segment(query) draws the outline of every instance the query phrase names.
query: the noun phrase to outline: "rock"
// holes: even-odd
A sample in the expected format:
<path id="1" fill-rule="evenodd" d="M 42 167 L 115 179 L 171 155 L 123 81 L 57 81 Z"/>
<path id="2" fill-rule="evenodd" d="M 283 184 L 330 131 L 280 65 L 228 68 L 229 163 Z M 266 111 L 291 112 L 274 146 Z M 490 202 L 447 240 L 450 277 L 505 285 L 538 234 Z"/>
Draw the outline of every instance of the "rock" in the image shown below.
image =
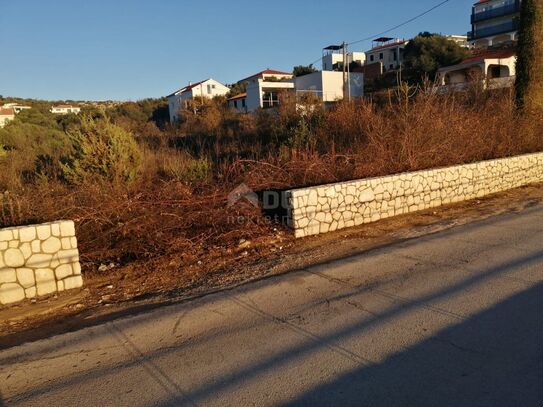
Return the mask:
<path id="1" fill-rule="evenodd" d="M 46 253 L 52 254 L 58 252 L 61 248 L 61 242 L 58 238 L 54 237 L 50 237 L 42 243 L 41 247 L 43 252 Z"/>
<path id="2" fill-rule="evenodd" d="M 0 285 L 0 304 L 8 304 L 15 303 L 21 301 L 25 299 L 25 292 L 23 288 L 19 284 L 15 283 L 6 283 Z"/>
<path id="3" fill-rule="evenodd" d="M 60 223 L 60 231 L 62 236 L 64 237 L 71 236 L 75 236 L 75 226 L 73 221 L 64 221 Z"/>
<path id="4" fill-rule="evenodd" d="M 69 264 L 62 264 L 55 269 L 55 273 L 57 280 L 61 280 L 73 274 L 72 266 Z"/>
<path id="5" fill-rule="evenodd" d="M 19 249 L 20 249 L 23 254 L 24 258 L 27 259 L 32 256 L 32 251 L 30 243 L 27 242 L 22 244 Z"/>
<path id="6" fill-rule="evenodd" d="M 36 287 L 34 286 L 26 289 L 25 288 L 25 292 L 26 298 L 30 299 L 36 297 Z M 35 303 L 35 300 L 32 302 Z"/>
<path id="7" fill-rule="evenodd" d="M 24 227 L 26 228 L 21 228 L 19 231 L 19 240 L 22 242 L 30 242 L 36 238 L 36 231 L 35 227 Z"/>
<path id="8" fill-rule="evenodd" d="M 58 223 L 55 223 L 51 224 L 51 231 L 53 236 L 58 237 L 60 236 L 60 225 Z"/>
<path id="9" fill-rule="evenodd" d="M 6 250 L 4 254 L 4 263 L 9 267 L 20 267 L 24 265 L 25 263 L 25 259 L 23 254 L 21 250 L 19 249 L 15 249 L 11 248 L 7 250 Z"/>
<path id="10" fill-rule="evenodd" d="M 13 283 L 17 281 L 15 269 L 9 268 L 4 268 L 0 269 L 0 284 L 7 283 Z"/>
<path id="11" fill-rule="evenodd" d="M 79 276 L 75 276 L 69 277 L 63 280 L 64 282 L 64 286 L 65 290 L 68 290 L 82 287 L 83 285 L 83 280 L 80 274 Z"/>
<path id="12" fill-rule="evenodd" d="M 48 239 L 51 235 L 51 229 L 50 225 L 37 225 L 36 228 L 38 239 L 43 240 L 44 240 Z"/>
<path id="13" fill-rule="evenodd" d="M 359 198 L 359 202 L 369 202 L 374 200 L 375 199 L 375 195 L 373 191 L 369 188 L 366 189 L 360 192 Z"/>
<path id="14" fill-rule="evenodd" d="M 11 230 L 0 230 L 0 241 L 9 241 L 13 239 L 13 234 Z"/>
<path id="15" fill-rule="evenodd" d="M 51 263 L 51 261 L 53 257 L 51 254 L 34 254 L 27 260 L 26 265 L 29 267 L 36 268 L 40 268 L 49 267 Z"/>
<path id="16" fill-rule="evenodd" d="M 34 272 L 32 269 L 24 268 L 20 268 L 16 270 L 17 279 L 20 285 L 26 289 L 34 286 L 35 284 Z"/>
<path id="17" fill-rule="evenodd" d="M 35 271 L 36 286 L 37 288 L 37 294 L 41 296 L 42 295 L 46 295 L 57 291 L 57 286 L 53 270 L 45 268 L 40 268 Z"/>
<path id="18" fill-rule="evenodd" d="M 107 265 L 103 264 L 102 264 L 98 267 L 98 271 L 103 272 L 108 270 L 108 269 Z"/>

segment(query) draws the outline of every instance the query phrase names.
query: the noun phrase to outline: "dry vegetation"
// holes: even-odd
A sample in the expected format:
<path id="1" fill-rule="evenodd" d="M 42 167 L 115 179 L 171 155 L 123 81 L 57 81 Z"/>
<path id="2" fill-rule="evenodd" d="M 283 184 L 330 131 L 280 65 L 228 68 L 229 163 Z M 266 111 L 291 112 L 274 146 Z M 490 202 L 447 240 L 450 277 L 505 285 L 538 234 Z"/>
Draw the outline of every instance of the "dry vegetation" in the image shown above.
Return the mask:
<path id="1" fill-rule="evenodd" d="M 92 120 L 57 134 L 59 143 L 71 142 L 62 155 L 57 147 L 43 147 L 38 153 L 29 145 L 11 142 L 6 132 L 0 133 L 0 141 L 5 147 L 1 163 L 0 182 L 3 186 L 1 221 L 4 226 L 69 218 L 76 220 L 80 245 L 87 271 L 94 270 L 102 263 L 137 264 L 143 268 L 174 256 L 185 260 L 177 264 L 182 266 L 212 251 L 236 245 L 240 240 L 274 235 L 274 229 L 283 227 L 265 221 L 261 212 L 249 206 L 227 207 L 227 193 L 243 182 L 256 191 L 294 187 L 456 164 L 543 150 L 543 131 L 540 117 L 525 117 L 518 114 L 510 91 L 488 93 L 475 89 L 462 94 L 438 95 L 413 89 L 406 86 L 372 101 L 341 103 L 327 111 L 310 102 L 301 114 L 293 101 L 285 97 L 278 111 L 265 111 L 252 116 L 235 114 L 215 100 L 186 113 L 186 121 L 177 128 L 158 129 L 151 120 L 128 120 L 126 114 L 111 112 L 109 120 L 95 113 Z M 243 216 L 244 222 L 232 222 L 232 217 Z M 32 168 L 40 171 L 38 176 L 29 176 Z M 126 138 L 132 134 L 137 143 Z"/>

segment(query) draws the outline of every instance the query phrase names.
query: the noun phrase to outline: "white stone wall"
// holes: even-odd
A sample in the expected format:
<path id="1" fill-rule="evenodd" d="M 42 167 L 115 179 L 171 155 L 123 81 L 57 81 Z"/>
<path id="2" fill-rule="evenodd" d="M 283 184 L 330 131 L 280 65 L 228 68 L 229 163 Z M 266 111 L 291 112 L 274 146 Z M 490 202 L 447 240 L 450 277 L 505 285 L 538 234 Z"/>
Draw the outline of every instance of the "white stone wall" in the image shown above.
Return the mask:
<path id="1" fill-rule="evenodd" d="M 287 191 L 287 197 L 290 226 L 294 228 L 296 237 L 301 237 L 319 234 L 372 222 L 394 216 L 475 198 L 533 183 L 543 181 L 543 153 L 532 154 L 463 165 L 339 183 Z"/>
<path id="2" fill-rule="evenodd" d="M 73 221 L 60 221 L 44 224 L 0 229 L 0 305 L 9 304 L 36 297 L 76 288 L 82 287 L 83 283 L 74 225 Z"/>

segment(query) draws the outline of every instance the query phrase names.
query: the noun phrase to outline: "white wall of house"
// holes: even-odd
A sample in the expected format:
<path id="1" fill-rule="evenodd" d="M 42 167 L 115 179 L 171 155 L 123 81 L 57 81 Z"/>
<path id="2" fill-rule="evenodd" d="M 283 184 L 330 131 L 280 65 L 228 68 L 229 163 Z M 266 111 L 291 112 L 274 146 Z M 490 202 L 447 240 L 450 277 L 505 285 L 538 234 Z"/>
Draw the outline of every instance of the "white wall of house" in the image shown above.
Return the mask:
<path id="1" fill-rule="evenodd" d="M 8 122 L 12 121 L 15 117 L 15 113 L 13 109 L 11 108 L 0 108 L 0 128 L 4 127 Z"/>
<path id="2" fill-rule="evenodd" d="M 343 63 L 343 54 L 340 52 L 332 52 L 323 56 L 322 61 L 322 67 L 323 71 L 330 71 L 334 70 L 334 65 L 339 63 Z M 361 65 L 364 65 L 366 58 L 366 54 L 363 52 L 351 52 L 346 54 L 347 63 L 357 62 Z"/>
<path id="3" fill-rule="evenodd" d="M 298 95 L 306 93 L 312 93 L 324 102 L 333 102 L 344 98 L 344 92 L 343 73 L 332 71 L 321 71 L 295 78 L 295 88 Z M 363 73 L 349 73 L 351 89 L 351 96 L 356 97 L 362 97 L 364 92 Z"/>
<path id="4" fill-rule="evenodd" d="M 261 79 L 252 80 L 248 83 L 246 91 L 247 95 L 246 104 L 249 112 L 265 107 L 265 102 L 264 98 L 266 93 L 271 92 L 277 93 L 294 90 L 294 84 L 292 80 L 282 82 L 268 81 Z"/>
<path id="5" fill-rule="evenodd" d="M 170 117 L 170 122 L 176 122 L 180 120 L 180 110 L 186 107 L 186 102 L 198 97 L 211 98 L 218 96 L 223 96 L 227 94 L 230 89 L 221 83 L 213 79 L 208 79 L 194 86 L 190 85 L 172 94 L 167 97 Z"/>
<path id="6" fill-rule="evenodd" d="M 399 68 L 403 61 L 403 51 L 407 42 L 400 42 L 382 47 L 377 47 L 373 49 L 366 52 L 366 64 L 381 62 L 383 66 L 384 71 L 386 71 Z"/>
<path id="7" fill-rule="evenodd" d="M 49 110 L 54 114 L 68 114 L 72 113 L 76 114 L 80 113 L 80 108 L 76 106 L 54 106 Z"/>

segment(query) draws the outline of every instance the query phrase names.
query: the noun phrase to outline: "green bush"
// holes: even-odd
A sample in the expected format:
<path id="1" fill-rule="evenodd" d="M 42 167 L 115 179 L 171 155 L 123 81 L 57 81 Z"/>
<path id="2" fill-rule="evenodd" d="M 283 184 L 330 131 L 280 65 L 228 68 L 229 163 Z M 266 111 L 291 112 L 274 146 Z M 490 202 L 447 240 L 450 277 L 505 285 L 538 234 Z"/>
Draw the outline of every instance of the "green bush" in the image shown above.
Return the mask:
<path id="1" fill-rule="evenodd" d="M 71 133 L 70 137 L 74 152 L 68 161 L 62 166 L 65 179 L 72 183 L 80 183 L 89 178 L 99 178 L 110 181 L 133 182 L 136 177 L 141 164 L 141 154 L 137 144 L 132 134 L 113 124 L 106 118 L 95 120 L 83 116 L 80 129 Z"/>

